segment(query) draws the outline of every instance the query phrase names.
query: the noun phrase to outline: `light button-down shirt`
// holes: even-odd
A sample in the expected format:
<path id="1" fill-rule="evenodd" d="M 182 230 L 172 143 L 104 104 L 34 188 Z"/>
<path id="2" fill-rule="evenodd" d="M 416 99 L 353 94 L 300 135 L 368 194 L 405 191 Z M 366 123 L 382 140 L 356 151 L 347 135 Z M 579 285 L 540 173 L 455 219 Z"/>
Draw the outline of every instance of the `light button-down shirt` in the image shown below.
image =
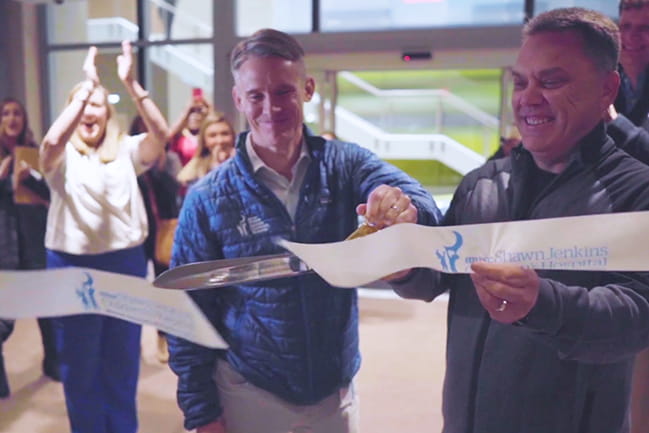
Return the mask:
<path id="1" fill-rule="evenodd" d="M 304 138 L 302 141 L 300 154 L 297 161 L 291 169 L 292 178 L 290 181 L 285 177 L 266 164 L 259 156 L 253 148 L 250 132 L 246 138 L 246 150 L 252 165 L 254 176 L 261 182 L 271 190 L 285 207 L 292 220 L 294 220 L 299 199 L 300 191 L 307 169 L 311 159 Z"/>

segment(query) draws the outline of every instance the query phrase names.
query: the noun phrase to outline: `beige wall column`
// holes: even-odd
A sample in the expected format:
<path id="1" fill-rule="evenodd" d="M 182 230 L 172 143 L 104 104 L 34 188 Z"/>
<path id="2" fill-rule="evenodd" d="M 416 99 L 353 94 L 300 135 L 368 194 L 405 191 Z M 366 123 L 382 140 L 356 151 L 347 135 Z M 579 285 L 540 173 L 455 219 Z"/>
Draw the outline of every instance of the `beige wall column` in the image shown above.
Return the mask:
<path id="1" fill-rule="evenodd" d="M 214 70 L 214 97 L 215 105 L 230 117 L 238 133 L 246 127 L 245 118 L 239 115 L 234 105 L 231 92 L 233 84 L 233 79 L 230 70 L 229 58 L 231 50 L 237 42 L 235 20 L 235 0 L 224 0 L 214 7 L 214 14 L 215 22 L 213 42 Z"/>
<path id="2" fill-rule="evenodd" d="M 14 97 L 25 103 L 28 113 L 31 127 L 37 139 L 41 139 L 43 128 L 41 122 L 42 109 L 40 100 L 42 80 L 40 76 L 39 43 L 40 36 L 37 16 L 38 6 L 10 1 L 4 1 L 0 9 L 2 27 L 5 35 L 2 47 L 0 49 L 0 60 L 5 65 L 0 73 L 0 77 L 4 82 L 0 89 L 2 97 Z"/>
<path id="3" fill-rule="evenodd" d="M 42 125 L 43 110 L 47 108 L 42 106 L 41 96 L 43 89 L 44 77 L 42 77 L 40 54 L 41 50 L 40 44 L 41 30 L 38 24 L 38 11 L 36 6 L 32 5 L 24 5 L 21 19 L 23 39 L 22 40 L 22 60 L 25 95 L 24 100 L 26 104 L 32 130 L 37 140 L 41 140 L 47 126 Z"/>

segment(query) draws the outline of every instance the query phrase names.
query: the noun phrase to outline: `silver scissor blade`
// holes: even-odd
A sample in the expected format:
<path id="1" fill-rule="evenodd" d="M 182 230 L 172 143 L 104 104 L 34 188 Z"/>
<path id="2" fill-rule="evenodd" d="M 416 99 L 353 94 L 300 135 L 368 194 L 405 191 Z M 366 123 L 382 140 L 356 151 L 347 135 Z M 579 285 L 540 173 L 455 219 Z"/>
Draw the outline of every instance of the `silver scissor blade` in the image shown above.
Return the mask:
<path id="1" fill-rule="evenodd" d="M 154 280 L 153 285 L 160 288 L 182 290 L 187 290 L 207 288 L 215 288 L 250 282 L 293 276 L 311 272 L 310 268 L 295 256 L 289 253 L 282 254 L 219 260 L 193 263 L 177 267 L 164 272 Z"/>

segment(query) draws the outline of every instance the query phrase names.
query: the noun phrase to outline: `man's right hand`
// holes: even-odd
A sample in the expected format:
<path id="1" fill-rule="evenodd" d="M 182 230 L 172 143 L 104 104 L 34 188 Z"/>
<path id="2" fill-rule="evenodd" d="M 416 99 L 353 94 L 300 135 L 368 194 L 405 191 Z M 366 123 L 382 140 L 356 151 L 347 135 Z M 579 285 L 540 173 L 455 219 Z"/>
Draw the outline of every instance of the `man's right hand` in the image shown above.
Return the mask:
<path id="1" fill-rule="evenodd" d="M 195 433 L 226 433 L 225 425 L 222 417 L 206 425 L 197 428 Z"/>

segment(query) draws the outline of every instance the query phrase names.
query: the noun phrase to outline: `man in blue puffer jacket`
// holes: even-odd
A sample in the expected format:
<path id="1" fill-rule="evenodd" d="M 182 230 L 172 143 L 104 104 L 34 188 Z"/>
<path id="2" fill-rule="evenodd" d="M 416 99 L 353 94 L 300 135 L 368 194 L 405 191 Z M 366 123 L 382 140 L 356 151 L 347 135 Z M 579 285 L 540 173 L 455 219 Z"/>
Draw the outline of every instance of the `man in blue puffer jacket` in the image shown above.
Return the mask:
<path id="1" fill-rule="evenodd" d="M 276 236 L 307 243 L 342 241 L 357 227 L 358 214 L 380 227 L 402 222 L 436 225 L 441 216 L 432 198 L 419 183 L 358 145 L 312 136 L 303 124 L 303 103 L 311 99 L 315 89 L 314 80 L 306 75 L 302 49 L 291 36 L 266 28 L 238 44 L 232 52 L 231 65 L 235 81 L 233 95 L 237 108 L 246 115 L 251 130 L 239 136 L 236 156 L 194 186 L 185 201 L 175 239 L 172 267 L 192 262 L 264 255 L 282 252 L 272 241 Z M 175 337 L 169 336 L 170 366 L 178 376 L 178 402 L 185 415 L 185 427 L 203 433 L 356 432 L 358 418 L 352 382 L 359 367 L 357 291 L 332 287 L 315 274 L 192 292 L 191 296 L 230 345 L 227 351 L 208 349 Z"/>

